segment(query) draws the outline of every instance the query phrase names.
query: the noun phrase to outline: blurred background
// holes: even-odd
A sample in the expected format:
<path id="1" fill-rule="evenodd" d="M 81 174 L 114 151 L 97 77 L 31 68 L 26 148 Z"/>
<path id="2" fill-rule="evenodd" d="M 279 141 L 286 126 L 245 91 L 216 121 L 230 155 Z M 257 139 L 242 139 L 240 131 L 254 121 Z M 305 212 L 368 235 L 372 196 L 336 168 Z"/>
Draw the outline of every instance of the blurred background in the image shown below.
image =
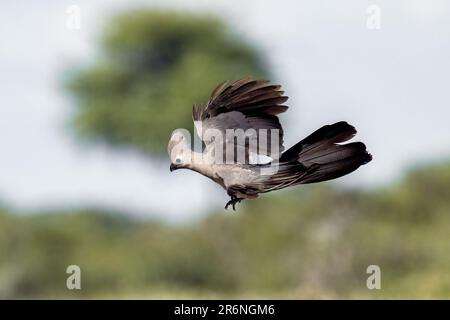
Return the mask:
<path id="1" fill-rule="evenodd" d="M 273 298 L 277 299 L 328 298 L 450 298 L 450 90 L 450 4 L 447 0 L 310 1 L 138 1 L 134 0 L 48 1 L 2 1 L 0 5 L 0 233 L 0 298 Z M 246 76 L 267 78 L 282 85 L 289 97 L 290 111 L 280 117 L 285 127 L 285 146 L 289 146 L 325 124 L 346 120 L 358 128 L 357 140 L 365 141 L 375 160 L 338 181 L 298 187 L 263 196 L 256 201 L 242 203 L 235 214 L 222 209 L 228 198 L 221 188 L 196 173 L 182 170 L 170 174 L 166 148 L 171 131 L 179 127 L 192 130 L 191 105 L 205 101 L 217 83 Z M 81 290 L 66 289 L 66 267 L 75 264 L 82 268 Z M 382 290 L 366 289 L 366 267 L 377 264 L 381 268 Z"/>

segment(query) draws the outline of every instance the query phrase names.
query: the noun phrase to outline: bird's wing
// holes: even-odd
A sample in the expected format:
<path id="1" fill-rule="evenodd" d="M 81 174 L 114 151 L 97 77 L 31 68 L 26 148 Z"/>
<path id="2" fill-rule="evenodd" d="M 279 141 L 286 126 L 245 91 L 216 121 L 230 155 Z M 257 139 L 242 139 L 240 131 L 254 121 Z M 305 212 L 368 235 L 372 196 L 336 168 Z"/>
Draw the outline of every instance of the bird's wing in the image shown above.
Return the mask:
<path id="1" fill-rule="evenodd" d="M 243 78 L 229 85 L 226 81 L 214 89 L 208 102 L 204 105 L 194 106 L 193 111 L 193 119 L 198 134 L 205 143 L 207 150 L 211 151 L 215 144 L 209 139 L 205 139 L 205 130 L 212 129 L 218 130 L 222 135 L 224 143 L 224 148 L 231 147 L 235 148 L 235 152 L 241 148 L 247 152 L 250 141 L 256 142 L 259 147 L 257 154 L 274 157 L 278 157 L 283 149 L 283 130 L 277 115 L 285 111 L 289 108 L 282 104 L 289 98 L 283 95 L 284 92 L 280 90 L 281 86 L 277 85 L 265 85 L 269 82 L 265 80 L 255 80 L 251 78 Z M 234 139 L 227 139 L 227 129 L 243 129 L 247 134 L 248 140 L 243 143 Z M 271 134 L 278 134 L 278 140 L 277 147 L 278 155 L 274 155 L 273 150 Z M 259 141 L 266 132 L 270 135 L 265 137 L 264 142 L 259 145 Z M 277 130 L 271 132 L 271 129 Z"/>

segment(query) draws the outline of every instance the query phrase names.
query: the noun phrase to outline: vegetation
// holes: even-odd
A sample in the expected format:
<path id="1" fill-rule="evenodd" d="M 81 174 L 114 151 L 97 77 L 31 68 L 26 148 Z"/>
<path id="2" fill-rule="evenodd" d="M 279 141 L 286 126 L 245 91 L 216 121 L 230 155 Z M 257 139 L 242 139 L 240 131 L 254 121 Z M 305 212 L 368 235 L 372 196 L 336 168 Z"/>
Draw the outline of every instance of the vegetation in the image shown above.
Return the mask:
<path id="1" fill-rule="evenodd" d="M 368 191 L 337 191 L 329 185 L 301 187 L 245 204 L 237 213 L 217 212 L 194 224 L 182 225 L 170 225 L 149 221 L 134 220 L 124 215 L 88 210 L 80 212 L 52 212 L 29 216 L 13 215 L 4 210 L 0 216 L 0 298 L 88 297 L 103 298 L 364 298 L 447 298 L 450 294 L 450 255 L 450 235 L 448 228 L 450 221 L 450 165 L 438 165 L 415 170 L 397 185 L 387 189 Z M 68 291 L 65 285 L 67 265 L 78 264 L 82 271 L 82 291 Z M 380 266 L 382 274 L 382 290 L 368 290 L 366 286 L 366 267 L 374 264 Z"/>
<path id="2" fill-rule="evenodd" d="M 94 64 L 73 74 L 67 85 L 77 102 L 77 110 L 74 123 L 78 133 L 87 140 L 102 141 L 115 146 L 129 146 L 141 151 L 157 154 L 166 150 L 167 139 L 175 128 L 192 128 L 191 106 L 195 103 L 205 102 L 213 88 L 226 79 L 233 80 L 246 76 L 264 77 L 269 74 L 255 48 L 240 39 L 229 30 L 217 19 L 200 15 L 194 15 L 148 10 L 126 12 L 112 19 L 102 36 L 99 57 Z"/>

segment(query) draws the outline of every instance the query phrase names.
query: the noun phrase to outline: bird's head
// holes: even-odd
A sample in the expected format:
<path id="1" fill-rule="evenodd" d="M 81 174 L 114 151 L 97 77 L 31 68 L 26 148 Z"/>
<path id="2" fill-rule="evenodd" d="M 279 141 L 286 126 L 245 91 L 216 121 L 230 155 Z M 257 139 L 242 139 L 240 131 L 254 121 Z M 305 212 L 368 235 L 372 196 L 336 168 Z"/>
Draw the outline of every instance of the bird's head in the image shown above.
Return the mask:
<path id="1" fill-rule="evenodd" d="M 190 162 L 191 158 L 191 149 L 187 138 L 183 132 L 175 130 L 172 134 L 168 144 L 168 152 L 171 163 L 170 167 L 170 171 L 174 171 L 174 170 L 182 168 L 186 168 Z"/>

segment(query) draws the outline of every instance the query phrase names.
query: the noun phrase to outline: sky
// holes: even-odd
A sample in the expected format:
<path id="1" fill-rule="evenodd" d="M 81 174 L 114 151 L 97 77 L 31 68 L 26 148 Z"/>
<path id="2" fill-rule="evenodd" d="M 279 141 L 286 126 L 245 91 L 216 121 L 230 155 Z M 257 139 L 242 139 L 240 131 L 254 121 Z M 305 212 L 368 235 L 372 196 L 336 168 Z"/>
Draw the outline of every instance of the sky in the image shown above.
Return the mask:
<path id="1" fill-rule="evenodd" d="M 81 145 L 67 125 L 74 105 L 60 83 L 68 69 L 90 63 L 97 53 L 96 41 L 108 17 L 122 10 L 141 6 L 204 12 L 222 17 L 232 29 L 261 49 L 275 75 L 274 81 L 282 84 L 289 97 L 290 111 L 280 119 L 285 126 L 285 145 L 289 146 L 323 125 L 345 120 L 359 128 L 357 139 L 365 142 L 374 157 L 373 162 L 335 183 L 339 186 L 383 186 L 402 176 L 406 170 L 417 164 L 450 157 L 450 89 L 450 3 L 446 0 L 363 1 L 359 0 L 327 1 L 312 0 L 308 1 L 136 1 L 130 0 L 48 1 L 4 1 L 0 3 L 0 175 L 0 202 L 24 212 L 55 208 L 95 206 L 126 211 L 136 215 L 171 220 L 193 219 L 213 210 L 220 211 L 228 199 L 222 189 L 200 175 L 183 170 L 170 174 L 167 163 L 154 161 L 132 152 L 120 152 L 100 146 Z M 72 4 L 80 7 L 80 29 L 67 28 L 68 8 Z M 373 29 L 374 7 L 380 13 Z"/>

